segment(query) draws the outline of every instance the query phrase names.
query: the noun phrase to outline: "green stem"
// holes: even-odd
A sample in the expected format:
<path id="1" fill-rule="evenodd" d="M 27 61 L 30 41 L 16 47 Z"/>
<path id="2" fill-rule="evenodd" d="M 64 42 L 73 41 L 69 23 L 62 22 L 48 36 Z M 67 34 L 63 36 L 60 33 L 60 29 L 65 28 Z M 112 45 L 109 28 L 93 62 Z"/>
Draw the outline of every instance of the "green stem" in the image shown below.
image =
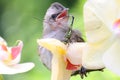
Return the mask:
<path id="1" fill-rule="evenodd" d="M 63 42 L 66 44 L 70 42 L 69 40 L 70 40 L 72 33 L 72 29 L 74 21 L 74 16 L 72 16 L 72 19 L 70 27 L 68 31 L 67 31 L 65 36 L 66 40 Z"/>

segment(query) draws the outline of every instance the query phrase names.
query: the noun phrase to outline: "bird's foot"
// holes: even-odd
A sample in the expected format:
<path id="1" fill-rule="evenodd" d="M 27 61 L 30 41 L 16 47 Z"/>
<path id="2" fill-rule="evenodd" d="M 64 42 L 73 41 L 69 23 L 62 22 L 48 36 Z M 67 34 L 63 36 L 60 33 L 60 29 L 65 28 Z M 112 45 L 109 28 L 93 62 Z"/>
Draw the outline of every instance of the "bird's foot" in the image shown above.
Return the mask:
<path id="1" fill-rule="evenodd" d="M 73 76 L 79 74 L 82 79 L 85 77 L 87 77 L 87 73 L 95 71 L 102 71 L 102 73 L 104 68 L 92 70 L 93 69 L 87 69 L 83 67 L 81 67 L 81 69 L 74 72 L 71 76 Z"/>

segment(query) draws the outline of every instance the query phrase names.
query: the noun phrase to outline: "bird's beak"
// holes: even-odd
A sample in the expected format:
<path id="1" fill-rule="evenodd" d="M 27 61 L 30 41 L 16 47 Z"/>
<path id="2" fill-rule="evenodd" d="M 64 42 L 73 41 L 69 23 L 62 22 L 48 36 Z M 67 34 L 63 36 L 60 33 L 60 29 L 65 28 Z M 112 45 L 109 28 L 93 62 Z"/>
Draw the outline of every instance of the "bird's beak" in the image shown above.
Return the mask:
<path id="1" fill-rule="evenodd" d="M 56 21 L 60 19 L 64 19 L 64 18 L 68 17 L 68 8 L 65 9 L 61 12 L 59 14 L 56 18 Z"/>

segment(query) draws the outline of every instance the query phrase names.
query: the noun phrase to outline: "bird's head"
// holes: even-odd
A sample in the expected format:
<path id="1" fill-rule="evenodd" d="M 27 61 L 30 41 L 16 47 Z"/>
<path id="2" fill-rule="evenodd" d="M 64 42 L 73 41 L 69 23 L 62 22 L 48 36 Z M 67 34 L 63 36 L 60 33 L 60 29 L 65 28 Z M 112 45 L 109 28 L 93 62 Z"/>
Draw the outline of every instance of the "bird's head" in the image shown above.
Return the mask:
<path id="1" fill-rule="evenodd" d="M 57 28 L 62 28 L 60 27 L 65 28 L 63 27 L 68 25 L 69 14 L 68 13 L 68 8 L 65 8 L 64 6 L 57 2 L 56 2 L 52 4 L 51 5 L 48 9 L 44 18 L 44 22 L 43 25 L 44 23 L 44 28 L 47 27 L 47 30 L 49 26 L 51 28 L 49 29 L 55 30 Z"/>

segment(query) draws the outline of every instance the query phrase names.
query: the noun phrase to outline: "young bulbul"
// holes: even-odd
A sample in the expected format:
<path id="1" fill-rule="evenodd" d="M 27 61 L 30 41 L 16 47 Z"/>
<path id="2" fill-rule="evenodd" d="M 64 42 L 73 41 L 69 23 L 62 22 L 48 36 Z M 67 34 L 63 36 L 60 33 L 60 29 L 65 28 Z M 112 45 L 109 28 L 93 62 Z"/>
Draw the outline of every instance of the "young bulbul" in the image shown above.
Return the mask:
<path id="1" fill-rule="evenodd" d="M 65 8 L 64 6 L 57 2 L 56 2 L 52 4 L 48 9 L 44 18 L 43 25 L 43 34 L 42 38 L 54 38 L 59 40 L 63 42 L 66 42 L 66 36 L 70 29 L 69 20 L 71 16 L 68 13 L 68 8 Z M 52 56 L 51 52 L 44 48 L 40 46 L 39 47 L 39 53 L 41 62 L 49 69 L 51 69 L 51 62 Z M 80 31 L 76 30 L 71 30 L 71 34 L 68 41 L 71 42 L 83 42 L 84 40 L 82 39 Z"/>

